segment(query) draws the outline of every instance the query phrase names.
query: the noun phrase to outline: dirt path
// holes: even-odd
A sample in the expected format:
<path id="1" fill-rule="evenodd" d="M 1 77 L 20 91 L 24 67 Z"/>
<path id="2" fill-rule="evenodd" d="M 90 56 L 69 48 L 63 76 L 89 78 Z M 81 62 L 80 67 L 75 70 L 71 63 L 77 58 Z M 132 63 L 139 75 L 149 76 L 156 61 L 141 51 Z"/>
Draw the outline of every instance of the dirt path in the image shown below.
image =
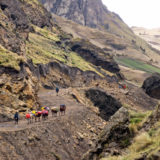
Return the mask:
<path id="1" fill-rule="evenodd" d="M 69 94 L 71 90 L 69 89 L 61 89 L 57 97 L 56 92 L 52 90 L 48 90 L 42 89 L 44 90 L 40 90 L 38 95 L 41 106 L 46 106 L 50 107 L 54 106 L 58 106 L 61 104 L 66 104 L 67 108 L 66 111 L 66 115 L 64 116 L 52 117 L 50 112 L 49 118 L 48 120 L 39 122 L 33 122 L 33 123 L 28 125 L 26 120 L 20 120 L 18 125 L 15 125 L 14 122 L 15 121 L 9 122 L 0 123 L 0 131 L 11 131 L 22 130 L 28 128 L 30 128 L 34 126 L 42 125 L 50 121 L 55 121 L 56 119 L 58 120 L 63 117 L 69 118 L 71 116 L 75 114 L 73 113 L 80 111 L 81 109 L 82 111 L 84 107 L 83 105 L 76 102 Z"/>

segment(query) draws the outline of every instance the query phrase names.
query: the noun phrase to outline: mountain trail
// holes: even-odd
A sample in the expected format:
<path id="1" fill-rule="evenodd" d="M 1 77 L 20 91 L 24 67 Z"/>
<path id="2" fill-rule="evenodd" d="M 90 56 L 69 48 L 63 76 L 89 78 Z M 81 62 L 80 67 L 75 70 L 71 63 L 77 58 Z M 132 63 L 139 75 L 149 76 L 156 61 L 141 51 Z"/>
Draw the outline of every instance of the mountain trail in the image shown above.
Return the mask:
<path id="1" fill-rule="evenodd" d="M 60 89 L 58 96 L 54 90 L 47 90 L 43 89 L 39 91 L 38 95 L 39 101 L 42 107 L 43 106 L 47 106 L 51 108 L 53 106 L 60 106 L 60 104 L 64 104 L 67 106 L 66 113 L 64 116 L 59 116 L 59 114 L 56 118 L 56 116 L 52 117 L 51 112 L 49 112 L 49 116 L 48 120 L 38 122 L 34 122 L 30 124 L 27 124 L 27 120 L 25 120 L 25 115 L 22 119 L 22 116 L 20 121 L 19 119 L 19 124 L 17 125 L 15 125 L 14 121 L 8 122 L 0 123 L 0 131 L 14 131 L 21 130 L 29 128 L 36 126 L 39 126 L 51 121 L 57 121 L 57 124 L 59 120 L 63 118 L 68 119 L 77 112 L 79 112 L 83 110 L 85 106 L 81 104 L 76 102 L 76 100 L 72 98 L 70 94 L 71 90 L 72 89 Z"/>

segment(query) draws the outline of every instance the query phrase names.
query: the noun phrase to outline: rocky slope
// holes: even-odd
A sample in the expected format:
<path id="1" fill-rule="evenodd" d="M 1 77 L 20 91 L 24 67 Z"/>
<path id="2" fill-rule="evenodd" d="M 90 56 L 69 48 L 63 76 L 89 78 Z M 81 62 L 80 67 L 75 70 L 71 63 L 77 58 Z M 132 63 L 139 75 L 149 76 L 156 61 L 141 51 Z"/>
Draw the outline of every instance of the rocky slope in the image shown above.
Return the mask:
<path id="1" fill-rule="evenodd" d="M 59 160 L 63 159 L 70 160 L 76 160 L 80 159 L 81 155 L 93 145 L 95 140 L 103 128 L 106 122 L 100 118 L 97 114 L 85 106 L 75 101 L 68 92 L 72 93 L 72 88 L 69 89 L 61 89 L 58 98 L 54 91 L 43 90 L 39 91 L 38 97 L 42 105 L 52 106 L 54 105 L 58 106 L 60 101 L 67 105 L 67 111 L 65 116 L 59 116 L 55 117 L 49 116 L 49 120 L 38 122 L 28 125 L 26 119 L 25 121 L 21 120 L 18 126 L 15 127 L 12 123 L 2 124 L 0 122 L 0 141 L 2 145 L 0 147 L 0 159 L 3 160 L 11 159 L 15 160 L 20 159 L 28 159 L 33 160 L 37 159 L 44 160 Z"/>
<path id="2" fill-rule="evenodd" d="M 79 24 L 93 28 L 105 29 L 108 30 L 113 33 L 118 34 L 121 32 L 127 32 L 132 35 L 132 31 L 125 25 L 120 17 L 116 14 L 112 12 L 111 12 L 103 5 L 101 0 L 66 0 L 57 1 L 59 0 L 41 0 L 41 1 L 47 9 L 49 11 L 50 11 L 55 14 L 74 21 Z M 113 28 L 115 28 L 118 30 L 113 30 Z"/>
<path id="3" fill-rule="evenodd" d="M 74 35 L 74 37 L 78 37 L 86 39 L 98 46 L 104 48 L 109 49 L 109 52 L 113 55 L 124 55 L 128 57 L 138 59 L 142 61 L 149 62 L 152 58 L 152 63 L 160 63 L 156 60 L 160 58 L 159 54 L 154 50 L 144 41 L 136 36 L 132 31 L 123 21 L 118 15 L 110 11 L 103 5 L 101 0 L 95 1 L 97 0 L 75 0 L 77 1 L 69 0 L 40 0 L 48 10 L 52 13 L 54 18 L 65 31 Z M 67 18 L 68 19 L 74 21 L 76 24 L 72 22 L 67 20 L 63 18 Z M 59 16 L 64 17 L 60 19 Z M 95 29 L 90 29 L 89 27 L 93 28 Z M 54 15 L 59 15 L 57 16 Z M 78 24 L 82 25 L 77 25 Z"/>
<path id="4" fill-rule="evenodd" d="M 123 107 L 111 117 L 109 121 L 109 125 L 106 126 L 103 131 L 96 144 L 95 148 L 91 149 L 89 152 L 84 155 L 83 160 L 97 160 L 105 156 L 110 155 L 119 155 L 121 151 L 121 149 L 125 147 L 130 143 L 131 133 L 129 129 L 129 115 L 128 111 L 124 108 Z"/>
<path id="5" fill-rule="evenodd" d="M 97 67 L 102 64 L 98 63 L 98 58 L 90 62 L 81 55 L 72 49 L 72 46 L 68 43 L 72 44 L 72 36 L 65 33 L 60 28 L 52 19 L 51 15 L 43 7 L 38 1 L 27 1 L 15 0 L 10 2 L 5 0 L 0 1 L 0 34 L 1 32 L 0 41 L 0 84 L 1 102 L 0 113 L 2 114 L 5 107 L 6 113 L 1 116 L 5 120 L 12 117 L 13 112 L 18 109 L 22 112 L 26 111 L 29 108 L 38 107 L 38 104 L 36 95 L 39 85 L 55 87 L 58 83 L 61 86 L 78 86 L 84 82 L 87 84 L 93 79 L 105 77 L 106 73 L 100 68 Z M 106 66 L 104 70 L 109 73 L 113 71 L 113 75 L 119 73 L 119 68 L 111 56 L 108 55 L 103 61 Z M 98 52 L 105 54 L 104 50 L 98 48 L 94 50 L 94 55 L 98 54 Z M 94 45 L 90 44 L 87 51 L 91 53 L 90 57 L 91 59 Z M 46 75 L 50 72 L 57 72 L 53 77 L 48 76 Z M 81 76 L 82 81 L 75 81 Z M 79 46 L 84 49 L 85 43 Z"/>
<path id="6" fill-rule="evenodd" d="M 120 121 L 109 125 L 100 143 L 102 154 L 109 153 L 103 144 L 109 145 L 111 150 L 114 148 L 115 141 L 120 153 L 121 146 L 121 138 L 126 142 L 124 138 L 128 133 L 128 119 L 126 125 L 118 127 L 125 118 L 121 112 L 125 112 L 128 117 L 128 111 L 123 108 L 118 111 L 123 105 L 130 110 L 138 112 L 140 110 L 144 112 L 155 108 L 157 101 L 149 97 L 140 89 L 124 81 L 118 82 L 124 79 L 117 64 L 109 52 L 113 47 L 120 51 L 124 50 L 124 45 L 118 45 L 109 40 L 110 47 L 106 48 L 100 47 L 84 39 L 76 38 L 62 30 L 54 21 L 50 13 L 36 0 L 1 0 L 0 3 L 0 94 L 0 141 L 0 159 L 4 160 L 17 159 L 56 159 L 77 160 L 81 158 L 82 154 L 96 145 L 97 140 L 106 124 L 106 121 L 117 111 L 114 119 Z M 34 123 L 30 125 L 27 125 L 23 115 L 30 109 L 40 109 L 41 106 L 58 106 L 64 102 L 67 106 L 67 112 L 65 116 L 50 118 L 46 121 Z M 12 121 L 15 110 L 19 110 L 21 122 L 18 126 L 13 125 Z M 121 128 L 120 132 L 124 132 L 124 136 L 120 136 L 116 139 L 117 135 L 115 131 Z M 53 90 L 58 85 L 60 89 L 60 94 L 58 97 Z M 125 83 L 129 87 L 125 90 L 120 87 Z M 121 118 L 116 118 L 119 113 Z M 108 11 L 105 7 L 103 11 Z M 111 134 L 110 138 L 106 137 Z M 97 33 L 105 33 L 100 31 Z M 114 36 L 119 38 L 119 35 Z"/>
<path id="7" fill-rule="evenodd" d="M 28 66 L 28 60 L 27 62 L 28 57 L 26 45 L 27 41 L 29 37 L 29 33 L 35 33 L 34 26 L 41 27 L 48 27 L 48 30 L 52 28 L 53 24 L 50 17 L 51 17 L 38 3 L 30 1 L 31 2 L 25 1 L 21 1 L 17 0 L 11 1 L 0 1 L 0 34 L 1 32 L 0 41 L 0 68 L 1 76 L 0 74 L 1 84 L 0 90 L 1 96 L 1 105 L 0 109 L 1 115 L 3 121 L 9 118 L 12 118 L 15 110 L 19 110 L 20 112 L 24 112 L 27 108 L 38 107 L 36 94 L 38 87 L 38 83 L 37 85 L 38 79 L 33 75 L 31 70 Z"/>

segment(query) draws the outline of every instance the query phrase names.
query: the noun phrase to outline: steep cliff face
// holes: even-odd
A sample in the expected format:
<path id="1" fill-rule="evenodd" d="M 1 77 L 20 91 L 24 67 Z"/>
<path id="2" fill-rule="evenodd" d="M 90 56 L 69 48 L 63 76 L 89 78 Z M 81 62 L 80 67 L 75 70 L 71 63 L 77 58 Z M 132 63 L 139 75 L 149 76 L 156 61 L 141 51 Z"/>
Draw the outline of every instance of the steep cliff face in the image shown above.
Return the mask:
<path id="1" fill-rule="evenodd" d="M 49 11 L 59 16 L 61 16 L 74 21 L 79 24 L 93 28 L 104 29 L 112 32 L 113 33 L 118 34 L 121 33 L 117 31 L 126 32 L 132 34 L 132 31 L 126 26 L 122 20 L 118 15 L 114 13 L 109 11 L 103 4 L 101 0 L 40 0 L 44 5 L 47 9 Z M 113 29 L 114 27 L 114 31 Z"/>

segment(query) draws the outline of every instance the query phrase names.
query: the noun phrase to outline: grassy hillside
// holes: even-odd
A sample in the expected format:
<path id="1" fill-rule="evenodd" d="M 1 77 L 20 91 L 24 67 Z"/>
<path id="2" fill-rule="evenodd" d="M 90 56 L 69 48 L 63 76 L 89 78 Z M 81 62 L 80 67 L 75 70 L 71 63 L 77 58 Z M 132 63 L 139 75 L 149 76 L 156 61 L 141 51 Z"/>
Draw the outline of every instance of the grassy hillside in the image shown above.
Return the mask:
<path id="1" fill-rule="evenodd" d="M 64 32 L 52 21 L 51 16 L 43 7 L 37 0 L 19 0 L 17 8 L 19 8 L 18 13 L 16 11 L 14 14 L 14 18 L 19 16 L 19 20 L 11 20 L 10 17 L 13 14 L 11 9 L 9 12 L 8 16 L 5 11 L 0 8 L 0 31 L 1 35 L 5 35 L 0 37 L 1 42 L 0 51 L 1 58 L 0 59 L 0 65 L 10 67 L 19 70 L 19 62 L 28 58 L 32 59 L 35 65 L 41 63 L 45 64 L 51 61 L 55 61 L 56 60 L 61 62 L 70 66 L 77 67 L 84 71 L 88 70 L 93 71 L 97 73 L 102 76 L 103 76 L 96 68 L 95 66 L 85 60 L 76 53 L 71 51 L 71 49 L 67 46 L 60 45 L 57 43 L 61 43 L 61 38 L 65 39 L 69 36 Z M 17 7 L 12 4 L 10 8 L 14 9 Z M 24 25 L 28 29 L 27 32 L 23 26 Z M 14 33 L 16 29 L 17 34 Z M 23 20 L 25 16 L 25 21 Z M 16 43 L 16 48 L 14 47 Z"/>
<path id="2" fill-rule="evenodd" d="M 156 73 L 154 72 L 160 73 L 160 68 L 156 67 L 151 65 L 138 60 L 133 59 L 129 58 L 120 58 L 116 57 L 115 59 L 117 62 L 118 63 L 124 66 L 134 69 L 144 71 L 148 73 Z"/>
<path id="3" fill-rule="evenodd" d="M 72 21 L 66 19 L 55 15 L 52 16 L 56 19 L 56 21 L 62 28 L 65 32 L 73 34 L 74 38 L 82 38 L 88 40 L 95 45 L 101 48 L 105 48 L 107 52 L 108 52 L 113 55 L 120 55 L 130 57 L 128 58 L 138 59 L 145 62 L 152 60 L 152 63 L 159 64 L 160 57 L 159 53 L 154 50 L 143 40 L 131 32 L 126 31 L 128 32 L 121 31 L 118 29 L 117 31 L 117 27 L 112 26 L 110 27 L 110 31 L 104 30 L 99 31 L 101 30 L 91 28 L 77 24 Z M 120 35 L 114 34 L 114 31 L 120 33 Z"/>
<path id="4" fill-rule="evenodd" d="M 22 57 L 17 55 L 14 53 L 9 51 L 2 46 L 0 44 L 0 66 L 10 67 L 15 69 L 18 70 L 20 69 L 19 65 L 19 61 L 22 60 Z"/>
<path id="5" fill-rule="evenodd" d="M 45 64 L 51 61 L 56 60 L 73 67 L 77 67 L 82 70 L 84 71 L 89 70 L 94 71 L 101 75 L 90 63 L 84 60 L 84 59 L 77 55 L 77 53 L 71 51 L 61 47 L 55 43 L 60 41 L 60 35 L 55 33 L 54 32 L 56 32 L 56 28 L 51 28 L 53 29 L 54 33 L 50 31 L 45 28 L 43 29 L 36 26 L 34 26 L 36 33 L 29 33 L 29 41 L 26 42 L 27 57 L 32 59 L 35 65 L 41 63 Z"/>

